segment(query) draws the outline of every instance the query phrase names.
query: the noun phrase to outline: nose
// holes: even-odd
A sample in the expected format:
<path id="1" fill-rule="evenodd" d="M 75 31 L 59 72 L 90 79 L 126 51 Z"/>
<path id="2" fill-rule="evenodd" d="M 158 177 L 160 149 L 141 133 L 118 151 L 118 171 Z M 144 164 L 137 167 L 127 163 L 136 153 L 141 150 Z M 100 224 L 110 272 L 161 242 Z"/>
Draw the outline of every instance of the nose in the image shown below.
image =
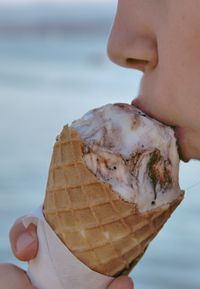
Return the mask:
<path id="1" fill-rule="evenodd" d="M 119 0 L 116 14 L 115 18 L 108 42 L 107 50 L 109 58 L 115 63 L 119 65 L 124 67 L 131 68 L 139 70 L 143 72 L 147 72 L 153 69 L 157 65 L 158 59 L 157 47 L 156 38 L 154 33 L 152 29 L 151 20 L 148 15 L 151 14 L 146 4 L 148 1 L 134 0 Z M 145 18 L 145 13 L 147 14 Z"/>

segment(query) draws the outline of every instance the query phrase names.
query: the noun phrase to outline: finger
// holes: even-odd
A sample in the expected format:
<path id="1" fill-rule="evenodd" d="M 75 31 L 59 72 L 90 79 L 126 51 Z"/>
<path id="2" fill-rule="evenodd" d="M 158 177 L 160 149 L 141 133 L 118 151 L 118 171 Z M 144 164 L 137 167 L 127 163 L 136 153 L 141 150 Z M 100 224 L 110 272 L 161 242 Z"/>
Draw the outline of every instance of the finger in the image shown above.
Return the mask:
<path id="1" fill-rule="evenodd" d="M 110 286 L 106 289 L 133 289 L 134 287 L 134 286 L 133 282 L 131 278 L 127 276 L 121 276 L 117 278 L 110 284 Z"/>
<path id="2" fill-rule="evenodd" d="M 0 264 L 0 289 L 35 289 L 37 288 L 33 287 L 25 271 L 14 265 L 10 264 Z"/>
<path id="3" fill-rule="evenodd" d="M 22 218 L 19 218 L 12 227 L 9 235 L 11 246 L 13 253 L 19 260 L 24 261 L 28 261 L 32 259 L 36 256 L 38 248 L 37 229 L 35 225 L 31 223 L 26 229 L 22 222 Z"/>

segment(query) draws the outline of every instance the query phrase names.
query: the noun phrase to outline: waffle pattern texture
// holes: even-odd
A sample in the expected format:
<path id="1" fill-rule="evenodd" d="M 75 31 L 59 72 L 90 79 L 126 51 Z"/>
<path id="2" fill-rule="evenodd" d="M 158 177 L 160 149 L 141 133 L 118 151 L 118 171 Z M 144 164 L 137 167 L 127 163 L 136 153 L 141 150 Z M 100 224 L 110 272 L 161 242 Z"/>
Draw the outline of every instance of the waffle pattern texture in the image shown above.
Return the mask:
<path id="1" fill-rule="evenodd" d="M 150 242 L 156 235 L 182 200 L 183 195 L 172 203 L 145 213 L 140 213 L 137 208 L 136 204 L 129 203 L 121 199 L 117 193 L 112 191 L 111 185 L 98 180 L 94 174 L 87 168 L 83 159 L 83 148 L 84 144 L 76 130 L 66 126 L 63 129 L 54 146 L 52 158 L 49 173 L 43 212 L 46 220 L 57 235 L 73 254 L 86 265 L 93 270 L 102 274 L 115 277 L 124 274 L 128 274 L 142 256 Z"/>

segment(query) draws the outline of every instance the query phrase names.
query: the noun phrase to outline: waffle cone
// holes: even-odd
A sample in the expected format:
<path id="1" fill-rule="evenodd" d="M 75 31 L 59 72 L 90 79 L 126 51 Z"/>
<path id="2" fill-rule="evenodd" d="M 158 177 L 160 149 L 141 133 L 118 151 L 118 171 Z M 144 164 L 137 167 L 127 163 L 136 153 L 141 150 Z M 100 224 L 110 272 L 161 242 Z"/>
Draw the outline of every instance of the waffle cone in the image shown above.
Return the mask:
<path id="1" fill-rule="evenodd" d="M 65 126 L 63 130 L 55 143 L 50 167 L 46 192 L 43 210 L 45 218 L 57 235 L 73 254 L 86 265 L 95 271 L 110 276 L 116 276 L 129 273 L 129 272 L 142 256 L 150 242 L 159 231 L 181 201 L 183 197 L 182 195 L 170 204 L 154 210 L 144 213 L 140 213 L 137 208 L 136 204 L 126 202 L 120 198 L 118 194 L 112 191 L 111 185 L 104 183 L 96 178 L 94 174 L 87 168 L 83 159 L 82 149 L 84 144 L 76 130 Z"/>

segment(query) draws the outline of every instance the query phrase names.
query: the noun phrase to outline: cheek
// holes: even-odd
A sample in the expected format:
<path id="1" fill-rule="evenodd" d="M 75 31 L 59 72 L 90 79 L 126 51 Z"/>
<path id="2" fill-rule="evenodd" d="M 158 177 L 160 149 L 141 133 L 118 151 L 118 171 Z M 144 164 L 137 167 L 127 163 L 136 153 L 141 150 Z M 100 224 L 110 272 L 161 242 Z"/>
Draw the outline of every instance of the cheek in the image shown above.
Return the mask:
<path id="1" fill-rule="evenodd" d="M 174 125 L 180 124 L 180 119 L 181 115 L 180 111 L 184 105 L 178 97 L 177 98 L 176 88 L 173 84 L 173 78 L 168 70 L 164 69 L 159 65 L 154 71 L 148 74 L 144 75 L 141 82 L 140 91 L 140 98 L 141 102 L 145 107 L 147 112 L 158 120 L 167 124 Z"/>
<path id="2" fill-rule="evenodd" d="M 167 119 L 172 118 L 181 125 L 186 126 L 194 126 L 200 122 L 200 76 L 199 78 L 200 70 L 200 16 L 197 17 L 199 18 L 194 20 L 197 22 L 189 21 L 183 17 L 176 21 L 170 18 L 168 29 L 161 31 L 158 37 L 158 52 L 159 58 L 157 67 L 153 73 L 152 80 L 154 80 L 155 98 L 164 116 L 166 115 Z M 183 26 L 183 20 L 187 22 Z M 177 25 L 173 25 L 173 23 L 177 23 Z"/>
<path id="3" fill-rule="evenodd" d="M 158 117 L 164 121 L 176 125 L 187 127 L 199 128 L 200 126 L 200 79 L 198 79 L 197 75 L 188 75 L 187 71 L 181 71 L 180 73 L 179 66 L 173 68 L 173 62 L 171 68 L 163 69 L 162 66 L 158 67 L 154 74 L 155 78 L 153 79 L 154 83 L 152 91 L 152 97 L 148 99 L 154 104 L 153 110 L 157 112 Z M 177 76 L 182 72 L 182 77 Z"/>

